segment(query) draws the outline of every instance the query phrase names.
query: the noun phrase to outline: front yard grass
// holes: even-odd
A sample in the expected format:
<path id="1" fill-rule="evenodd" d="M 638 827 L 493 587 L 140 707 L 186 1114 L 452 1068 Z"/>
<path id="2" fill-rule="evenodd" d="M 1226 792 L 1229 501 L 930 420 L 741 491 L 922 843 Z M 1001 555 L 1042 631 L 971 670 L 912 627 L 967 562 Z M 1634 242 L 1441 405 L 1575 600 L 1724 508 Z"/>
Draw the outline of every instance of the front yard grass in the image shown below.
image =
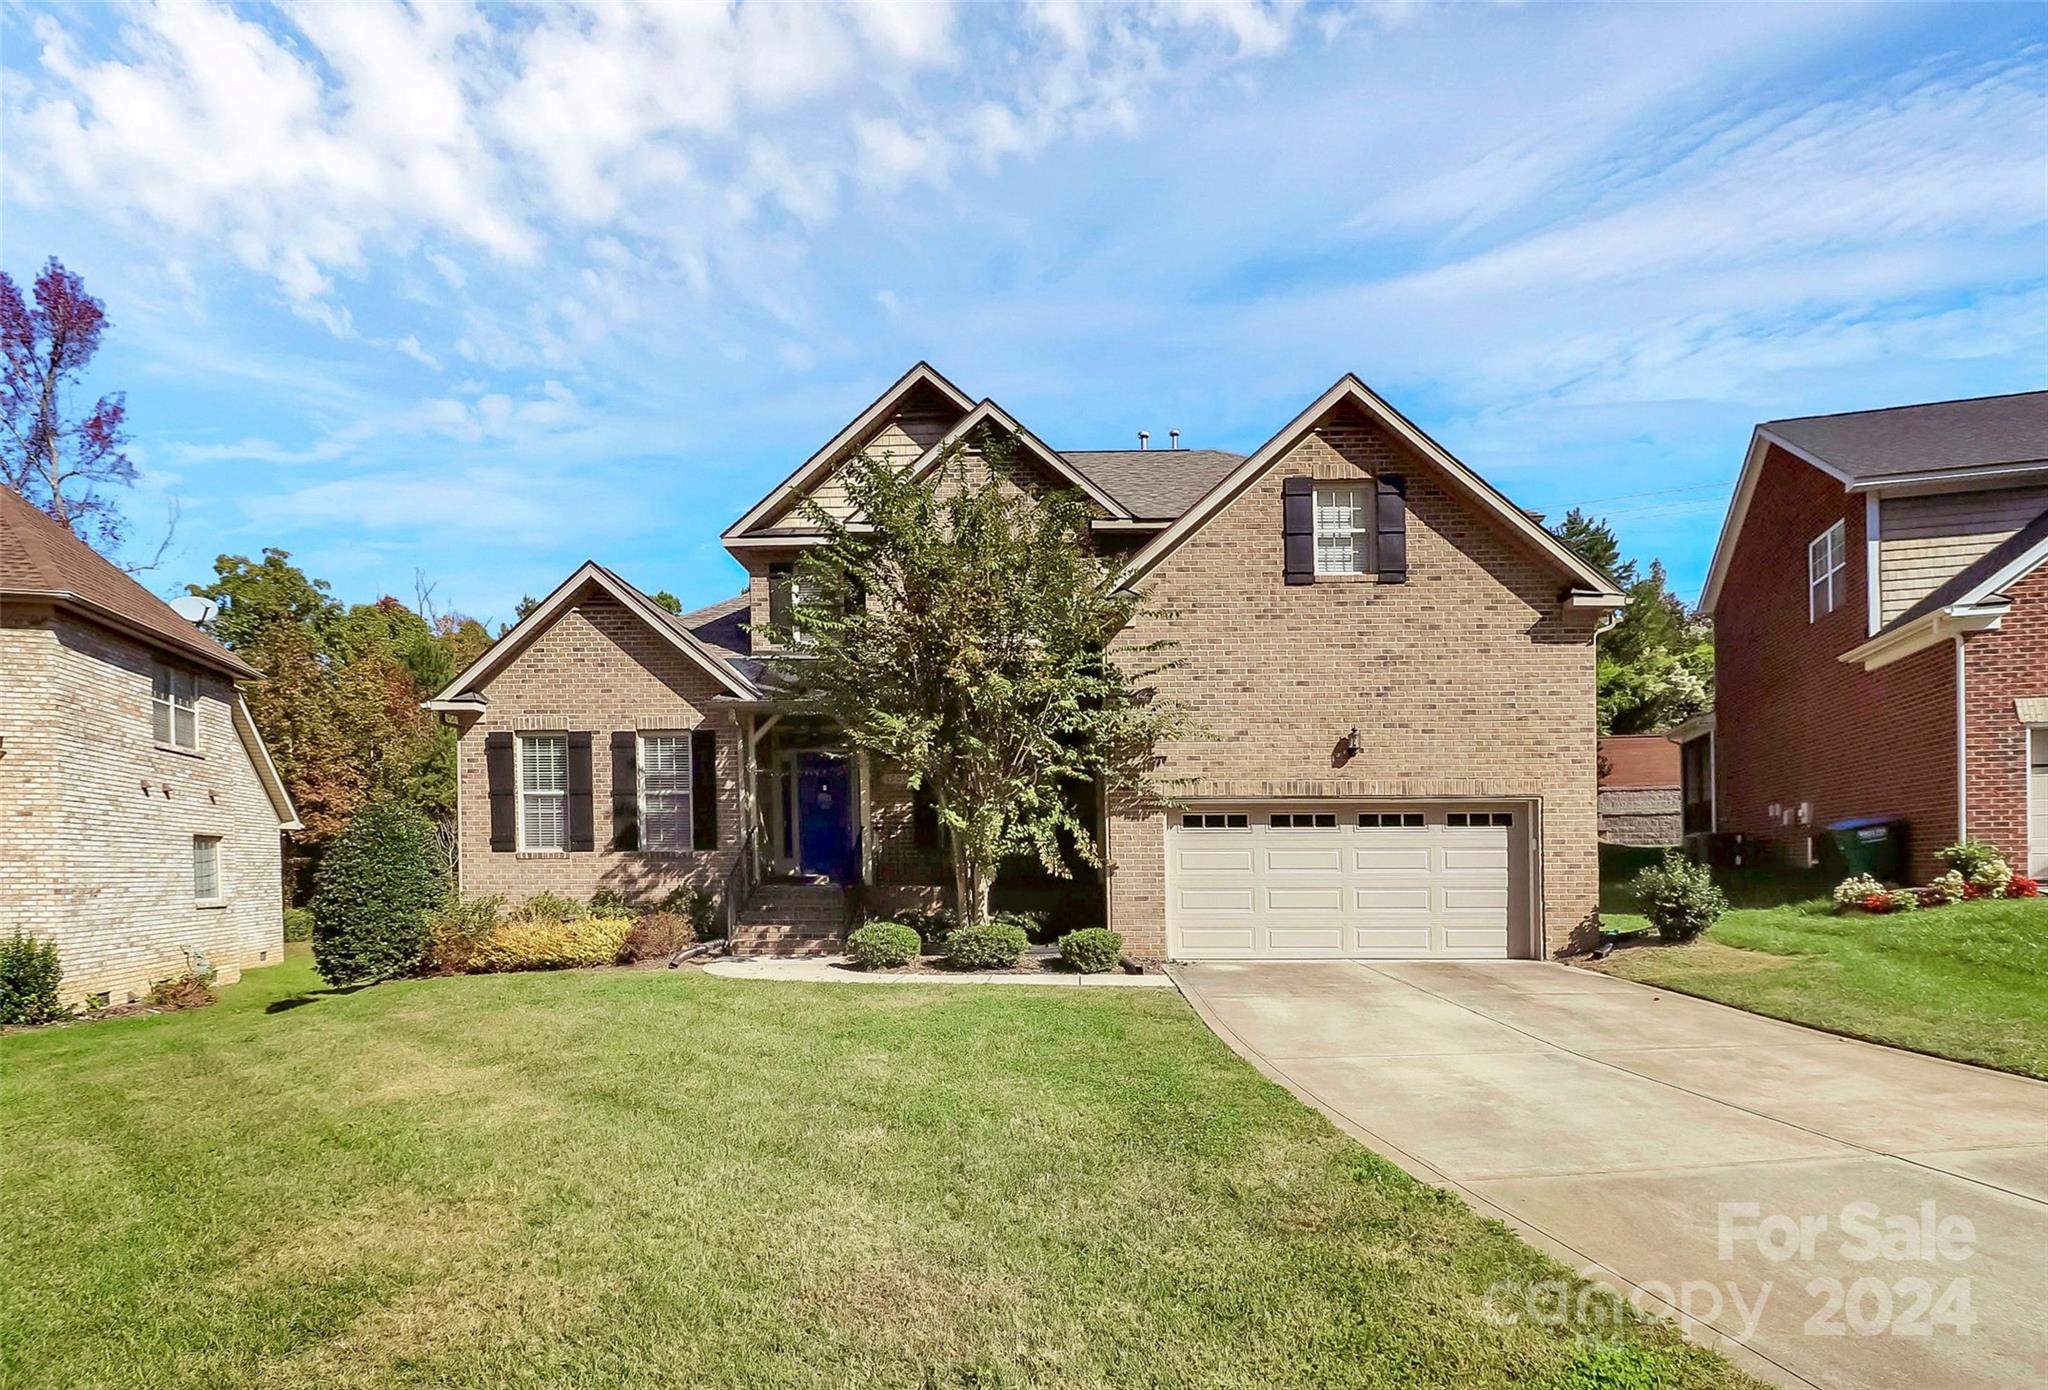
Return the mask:
<path id="1" fill-rule="evenodd" d="M 211 1009 L 0 1037 L 0 1383 L 11 1387 L 178 1386 L 1182 1386 L 1707 1387 L 1751 1384 L 1662 1325 L 1626 1324 L 1586 1343 L 1524 1317 L 1507 1327 L 1487 1318 L 1489 1288 L 1554 1278 L 1559 1268 L 1493 1224 L 1357 1146 L 1226 1051 L 1173 992 L 768 984 L 657 970 L 461 977 L 323 993 L 300 946 L 285 965 L 253 973 Z"/>
<path id="2" fill-rule="evenodd" d="M 1700 941 L 1683 947 L 1644 945 L 1620 950 L 1599 967 L 1627 978 L 1701 996 L 1755 1012 L 1961 1060 L 2048 1079 L 2048 899 L 1974 902 L 1888 915 L 1836 914 L 1814 875 L 1752 873 L 1723 879 L 1735 907 Z M 1643 859 L 1642 851 L 1603 850 L 1603 921 L 1623 932 L 1646 925 L 1627 897 L 1625 881 Z"/>

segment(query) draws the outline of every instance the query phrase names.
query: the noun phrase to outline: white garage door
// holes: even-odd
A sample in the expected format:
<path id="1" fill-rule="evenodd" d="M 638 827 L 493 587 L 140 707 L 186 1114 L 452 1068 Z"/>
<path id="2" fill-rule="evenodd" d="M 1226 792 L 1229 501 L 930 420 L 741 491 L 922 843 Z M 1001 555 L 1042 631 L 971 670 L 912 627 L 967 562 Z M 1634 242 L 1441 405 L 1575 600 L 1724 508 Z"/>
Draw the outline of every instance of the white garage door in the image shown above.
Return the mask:
<path id="1" fill-rule="evenodd" d="M 1510 851 L 1515 812 L 1444 807 L 1352 808 L 1268 806 L 1191 811 L 1170 822 L 1167 834 L 1169 953 L 1177 959 L 1286 958 L 1499 958 L 1509 955 Z"/>

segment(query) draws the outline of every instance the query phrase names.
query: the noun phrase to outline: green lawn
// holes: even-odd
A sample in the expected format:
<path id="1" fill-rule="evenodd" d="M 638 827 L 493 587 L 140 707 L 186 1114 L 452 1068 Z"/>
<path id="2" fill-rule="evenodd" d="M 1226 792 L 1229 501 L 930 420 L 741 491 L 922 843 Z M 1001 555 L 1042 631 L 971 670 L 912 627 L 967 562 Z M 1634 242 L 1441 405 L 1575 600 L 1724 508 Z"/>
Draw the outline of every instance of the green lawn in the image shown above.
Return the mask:
<path id="1" fill-rule="evenodd" d="M 331 995 L 300 956 L 252 975 L 210 1010 L 19 1033 L 0 1042 L 0 1385 L 29 1386 L 1133 1386 L 1724 1386 L 1750 1383 L 1659 1324 L 1581 1345 L 1565 1332 L 1488 1321 L 1485 1291 L 1561 1272 L 1510 1234 L 1360 1148 L 1231 1055 L 1172 992 L 761 984 L 658 969 L 434 979 Z"/>
<path id="2" fill-rule="evenodd" d="M 1613 973 L 1778 1017 L 1961 1060 L 2048 1078 L 2048 899 L 1976 902 L 1892 915 L 1836 914 L 1815 875 L 1727 874 L 1723 883 L 1736 907 L 1701 942 L 1681 947 L 1651 945 L 1618 951 L 1603 967 Z M 1621 931 L 1645 925 L 1625 892 L 1625 878 L 1644 858 L 1641 851 L 1604 850 L 1603 919 Z"/>

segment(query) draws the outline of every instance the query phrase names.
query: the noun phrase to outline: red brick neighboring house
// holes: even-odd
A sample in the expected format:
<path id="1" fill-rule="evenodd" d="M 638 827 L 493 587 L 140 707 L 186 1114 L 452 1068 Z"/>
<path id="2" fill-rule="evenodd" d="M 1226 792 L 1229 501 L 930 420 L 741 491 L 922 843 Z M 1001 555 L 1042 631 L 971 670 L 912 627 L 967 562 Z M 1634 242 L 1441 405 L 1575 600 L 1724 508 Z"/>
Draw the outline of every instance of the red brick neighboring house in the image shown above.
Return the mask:
<path id="1" fill-rule="evenodd" d="M 727 529 L 722 541 L 749 576 L 744 594 L 678 618 L 608 569 L 586 564 L 431 703 L 459 726 L 458 857 L 467 893 L 664 893 L 692 885 L 720 900 L 739 951 L 825 949 L 851 913 L 936 903 L 950 880 L 934 816 L 898 770 L 850 754 L 836 731 L 780 717 L 763 685 L 764 627 L 788 600 L 794 560 L 821 538 L 801 502 L 849 513 L 840 471 L 857 451 L 920 470 L 989 429 L 1015 443 L 1010 482 L 1080 492 L 1092 510 L 1091 542 L 1157 608 L 1125 640 L 1175 639 L 1183 665 L 1158 683 L 1193 709 L 1205 733 L 1163 750 L 1186 807 L 1167 817 L 1100 807 L 1110 871 L 1094 884 L 997 884 L 997 893 L 1036 891 L 1072 925 L 1106 920 L 1138 955 L 1184 958 L 1550 955 L 1580 939 L 1597 899 L 1593 642 L 1598 619 L 1623 601 L 1606 580 L 1353 377 L 1342 378 L 1250 457 L 1215 450 L 1056 450 L 997 406 L 919 363 Z"/>
<path id="2" fill-rule="evenodd" d="M 1684 731 L 1688 832 L 1738 833 L 1793 861 L 1806 862 L 1823 827 L 1838 820 L 1889 814 L 1909 821 L 1909 874 L 1920 881 L 1938 871 L 1934 851 L 1968 834 L 1997 843 L 2016 867 L 2048 872 L 2048 391 L 1768 422 L 1756 428 L 1701 601 L 1716 623 L 1716 714 Z"/>
<path id="3" fill-rule="evenodd" d="M 1680 748 L 1662 734 L 1604 735 L 1598 741 L 1599 832 L 1603 843 L 1638 846 L 1678 845 L 1681 841 Z"/>

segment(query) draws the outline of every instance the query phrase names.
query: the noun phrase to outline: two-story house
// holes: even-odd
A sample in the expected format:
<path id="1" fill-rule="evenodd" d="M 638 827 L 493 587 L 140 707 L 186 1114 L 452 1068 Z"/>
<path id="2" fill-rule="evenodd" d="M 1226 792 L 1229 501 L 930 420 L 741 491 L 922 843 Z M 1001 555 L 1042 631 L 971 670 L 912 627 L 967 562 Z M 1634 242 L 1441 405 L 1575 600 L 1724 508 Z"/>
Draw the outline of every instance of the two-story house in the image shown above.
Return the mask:
<path id="1" fill-rule="evenodd" d="M 1013 478 L 1020 486 L 1077 490 L 1093 509 L 1092 543 L 1157 610 L 1123 640 L 1173 639 L 1180 664 L 1159 687 L 1191 708 L 1202 732 L 1163 751 L 1185 805 L 1168 816 L 1099 807 L 1109 868 L 1097 910 L 1138 955 L 1173 958 L 1546 956 L 1580 939 L 1597 901 L 1593 636 L 1601 618 L 1623 601 L 1606 579 L 1352 376 L 1338 381 L 1250 456 L 1201 449 L 1063 450 L 919 363 L 727 528 L 722 541 L 748 575 L 745 593 L 677 618 L 607 569 L 587 563 L 430 703 L 460 727 L 459 867 L 466 894 L 619 891 L 654 896 L 693 883 L 726 904 L 737 950 L 801 948 L 838 931 L 850 886 L 868 912 L 935 900 L 948 880 L 934 819 L 896 771 L 850 755 L 833 731 L 784 718 L 761 683 L 762 632 L 784 602 L 795 557 L 821 539 L 800 504 L 848 505 L 838 472 L 859 451 L 928 470 L 950 446 L 994 431 L 1014 442 Z"/>
<path id="2" fill-rule="evenodd" d="M 282 956 L 283 863 L 280 833 L 298 826 L 288 795 L 235 684 L 260 674 L 15 493 L 0 487 L 0 929 L 56 942 L 68 1001 L 98 994 L 125 1003 L 202 958 L 225 981 Z"/>
<path id="3" fill-rule="evenodd" d="M 2048 872 L 2048 391 L 1767 422 L 1755 429 L 1701 600 L 1716 624 L 1716 713 L 1684 730 L 1687 832 L 1740 834 L 1795 862 L 1810 862 L 1824 826 L 1842 820 L 1889 815 L 1909 822 L 1909 875 L 1920 882 L 1938 871 L 1934 851 L 1964 836 L 1994 841 L 2017 868 Z"/>

